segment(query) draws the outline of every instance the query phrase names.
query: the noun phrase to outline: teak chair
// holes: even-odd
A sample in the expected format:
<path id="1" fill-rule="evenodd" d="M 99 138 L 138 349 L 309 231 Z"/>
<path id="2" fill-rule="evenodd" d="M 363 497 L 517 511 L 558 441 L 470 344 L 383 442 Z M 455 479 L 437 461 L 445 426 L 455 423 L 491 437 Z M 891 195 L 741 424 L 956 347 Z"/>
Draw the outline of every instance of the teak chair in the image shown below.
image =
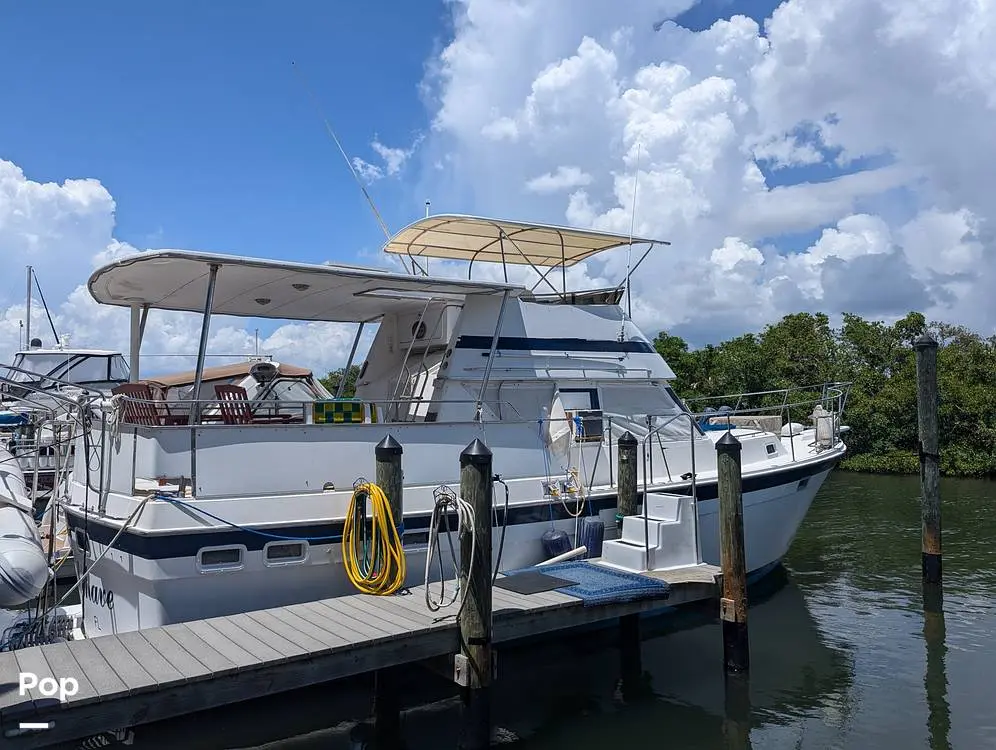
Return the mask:
<path id="1" fill-rule="evenodd" d="M 187 423 L 187 417 L 180 415 L 173 415 L 165 402 L 156 400 L 150 386 L 146 383 L 125 383 L 114 387 L 111 391 L 113 395 L 121 395 L 125 397 L 121 402 L 123 406 L 124 421 L 128 423 L 149 426 L 159 426 L 182 425 Z"/>
<path id="2" fill-rule="evenodd" d="M 254 415 L 245 388 L 230 384 L 217 384 L 214 389 L 219 401 L 219 407 L 224 424 L 231 425 L 261 423 L 285 423 L 291 420 L 286 415 L 266 416 L 260 416 Z"/>

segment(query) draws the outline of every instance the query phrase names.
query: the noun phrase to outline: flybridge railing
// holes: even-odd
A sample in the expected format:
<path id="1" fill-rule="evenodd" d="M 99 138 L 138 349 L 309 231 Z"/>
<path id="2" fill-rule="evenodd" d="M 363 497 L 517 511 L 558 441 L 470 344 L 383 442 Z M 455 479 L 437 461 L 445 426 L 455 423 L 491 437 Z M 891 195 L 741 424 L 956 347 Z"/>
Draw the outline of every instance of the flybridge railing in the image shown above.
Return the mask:
<path id="1" fill-rule="evenodd" d="M 853 383 L 833 381 L 826 383 L 780 389 L 713 396 L 695 397 L 683 400 L 690 411 L 701 416 L 708 415 L 712 417 L 721 415 L 707 409 L 697 412 L 690 404 L 719 403 L 727 408 L 722 413 L 741 414 L 755 414 L 771 412 L 772 410 L 807 405 L 821 405 L 826 409 L 841 414 L 844 410 Z M 790 398 L 795 399 L 795 394 L 820 394 L 811 398 L 790 402 Z M 735 399 L 735 403 L 731 408 L 728 404 L 731 399 Z"/>

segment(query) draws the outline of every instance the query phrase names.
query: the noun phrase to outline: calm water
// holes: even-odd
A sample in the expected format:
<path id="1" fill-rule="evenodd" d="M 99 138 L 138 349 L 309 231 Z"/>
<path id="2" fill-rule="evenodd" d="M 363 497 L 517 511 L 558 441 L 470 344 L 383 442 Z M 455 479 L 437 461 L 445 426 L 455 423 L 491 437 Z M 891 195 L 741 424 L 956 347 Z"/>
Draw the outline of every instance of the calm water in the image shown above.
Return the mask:
<path id="1" fill-rule="evenodd" d="M 753 748 L 975 748 L 996 746 L 996 702 L 992 689 L 996 665 L 996 546 L 996 482 L 957 480 L 942 483 L 945 583 L 942 613 L 924 615 L 920 581 L 918 479 L 837 474 L 823 488 L 787 559 L 784 573 L 751 594 L 750 722 L 725 720 L 719 627 L 694 613 L 656 627 L 642 646 L 647 695 L 624 704 L 617 691 L 618 658 L 609 633 L 587 633 L 502 655 L 493 713 L 501 737 L 512 748 L 535 750 L 598 750 L 645 742 L 652 747 L 711 748 L 742 746 L 723 742 L 748 733 Z M 357 680 L 139 729 L 133 747 L 142 750 L 181 746 L 192 749 L 264 747 L 268 750 L 312 750 L 349 747 L 348 718 L 363 716 L 371 700 L 367 681 Z M 453 747 L 458 708 L 447 685 L 412 668 L 405 698 L 413 705 L 436 702 L 409 710 L 403 719 L 409 749 Z"/>

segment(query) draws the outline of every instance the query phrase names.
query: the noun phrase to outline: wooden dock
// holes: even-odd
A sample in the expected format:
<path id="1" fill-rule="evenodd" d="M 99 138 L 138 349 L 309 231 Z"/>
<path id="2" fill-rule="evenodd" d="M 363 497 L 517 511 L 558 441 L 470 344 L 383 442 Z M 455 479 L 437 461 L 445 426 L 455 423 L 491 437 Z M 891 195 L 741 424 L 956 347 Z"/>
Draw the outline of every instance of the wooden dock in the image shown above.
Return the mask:
<path id="1" fill-rule="evenodd" d="M 434 614 L 426 608 L 422 585 L 405 594 L 382 597 L 360 594 L 96 638 L 38 646 L 0 654 L 0 726 L 3 748 L 37 748 L 191 713 L 389 667 L 452 656 L 460 650 L 455 606 Z M 586 606 L 581 598 L 555 591 L 523 595 L 498 587 L 493 588 L 493 642 L 503 643 L 716 597 L 717 567 L 700 565 L 653 575 L 671 584 L 669 594 L 632 601 Z M 26 672 L 56 680 L 71 677 L 78 681 L 79 691 L 63 703 L 34 689 L 20 696 L 18 674 Z M 50 729 L 19 731 L 20 723 L 49 723 Z"/>

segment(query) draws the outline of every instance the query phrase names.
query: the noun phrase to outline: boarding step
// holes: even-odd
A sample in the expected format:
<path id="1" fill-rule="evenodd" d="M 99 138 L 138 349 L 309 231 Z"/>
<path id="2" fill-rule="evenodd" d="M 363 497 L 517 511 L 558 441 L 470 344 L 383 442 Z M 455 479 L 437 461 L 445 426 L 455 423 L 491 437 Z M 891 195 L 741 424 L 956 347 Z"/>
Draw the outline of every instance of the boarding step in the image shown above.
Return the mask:
<path id="1" fill-rule="evenodd" d="M 613 566 L 636 572 L 645 572 L 651 570 L 666 570 L 700 563 L 697 550 L 694 500 L 690 496 L 665 493 L 648 493 L 646 506 L 647 516 L 639 515 L 623 517 L 622 531 L 619 539 L 606 541 L 603 545 L 602 561 Z"/>
<path id="2" fill-rule="evenodd" d="M 634 572 L 643 572 L 653 569 L 653 565 L 648 565 L 648 551 L 642 542 L 638 544 L 621 539 L 604 541 L 603 544 L 601 563 Z"/>

